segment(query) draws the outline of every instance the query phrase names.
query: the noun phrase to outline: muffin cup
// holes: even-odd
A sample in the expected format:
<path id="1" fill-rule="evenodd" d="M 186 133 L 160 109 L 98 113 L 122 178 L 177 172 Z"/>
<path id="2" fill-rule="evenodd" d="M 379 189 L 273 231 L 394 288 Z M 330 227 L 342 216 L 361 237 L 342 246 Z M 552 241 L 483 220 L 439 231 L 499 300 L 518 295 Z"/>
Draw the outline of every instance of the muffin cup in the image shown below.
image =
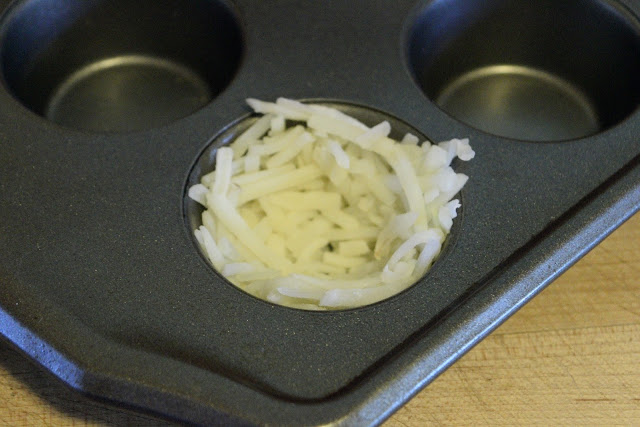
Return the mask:
<path id="1" fill-rule="evenodd" d="M 640 84 L 636 76 L 640 74 L 640 38 L 637 21 L 624 6 L 614 2 L 585 0 L 561 2 L 545 1 L 540 2 L 495 0 L 485 2 L 456 0 L 430 2 L 420 10 L 410 33 L 408 58 L 413 76 L 427 97 L 451 115 L 477 128 L 500 136 L 533 141 L 555 141 L 586 137 L 615 126 L 634 112 L 640 99 Z"/>
<path id="2" fill-rule="evenodd" d="M 223 1 L 192 0 L 184 2 L 172 0 L 129 2 L 123 1 L 31 0 L 17 3 L 5 17 L 2 29 L 2 73 L 7 89 L 28 109 L 56 123 L 72 128 L 100 131 L 125 131 L 147 129 L 185 117 L 207 104 L 230 83 L 240 63 L 243 50 L 242 38 L 237 20 Z"/>

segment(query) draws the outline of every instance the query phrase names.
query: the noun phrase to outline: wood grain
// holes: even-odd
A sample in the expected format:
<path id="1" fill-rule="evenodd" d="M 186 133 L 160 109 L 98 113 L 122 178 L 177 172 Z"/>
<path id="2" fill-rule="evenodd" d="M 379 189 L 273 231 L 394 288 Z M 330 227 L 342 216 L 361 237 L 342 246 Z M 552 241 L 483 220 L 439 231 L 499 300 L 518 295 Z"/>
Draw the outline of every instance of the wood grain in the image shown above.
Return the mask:
<path id="1" fill-rule="evenodd" d="M 636 215 L 580 261 L 402 408 L 386 423 L 386 427 L 433 425 L 640 425 L 640 215 Z"/>
<path id="2" fill-rule="evenodd" d="M 640 425 L 640 213 L 608 238 L 396 413 L 385 423 L 385 427 L 442 425 Z M 4 344 L 0 344 L 0 426 L 52 426 L 171 425 L 166 422 L 140 414 L 112 408 L 85 398 L 69 390 Z"/>

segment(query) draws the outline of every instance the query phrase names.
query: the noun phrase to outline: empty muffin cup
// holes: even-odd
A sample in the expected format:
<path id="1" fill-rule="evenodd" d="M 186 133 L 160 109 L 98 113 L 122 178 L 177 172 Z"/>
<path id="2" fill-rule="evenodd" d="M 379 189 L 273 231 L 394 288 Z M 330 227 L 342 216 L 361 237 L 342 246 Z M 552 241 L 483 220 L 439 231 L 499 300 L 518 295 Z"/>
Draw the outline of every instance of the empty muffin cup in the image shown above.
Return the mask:
<path id="1" fill-rule="evenodd" d="M 145 0 L 133 2 L 121 0 L 29 0 L 16 3 L 6 15 L 0 29 L 0 69 L 6 88 L 28 109 L 59 124 L 72 128 L 96 131 L 127 131 L 147 129 L 166 124 L 195 112 L 216 97 L 231 81 L 240 63 L 242 52 L 241 32 L 232 11 L 221 1 L 197 0 Z"/>
<path id="2" fill-rule="evenodd" d="M 441 0 L 426 3 L 415 16 L 408 35 L 407 59 L 415 80 L 427 97 L 452 116 L 476 128 L 499 136 L 532 141 L 558 141 L 586 137 L 613 127 L 630 115 L 640 103 L 640 27 L 636 18 L 622 5 L 614 1 L 582 0 L 557 1 L 495 0 L 486 1 L 466 0 Z"/>

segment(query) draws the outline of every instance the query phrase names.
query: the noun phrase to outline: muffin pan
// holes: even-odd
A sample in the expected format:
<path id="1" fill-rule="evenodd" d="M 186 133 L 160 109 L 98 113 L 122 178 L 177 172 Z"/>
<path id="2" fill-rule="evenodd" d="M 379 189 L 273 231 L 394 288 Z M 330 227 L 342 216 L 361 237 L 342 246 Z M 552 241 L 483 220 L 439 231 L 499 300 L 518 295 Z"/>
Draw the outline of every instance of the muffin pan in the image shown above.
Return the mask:
<path id="1" fill-rule="evenodd" d="M 0 207 L 0 332 L 6 340 L 72 387 L 92 397 L 182 421 L 199 424 L 379 424 L 640 207 L 640 21 L 640 1 L 577 0 L 395 1 L 338 0 L 334 2 L 173 0 L 127 2 L 116 0 L 26 0 L 16 2 L 0 1 L 0 67 L 3 83 L 0 93 Z M 477 158 L 455 166 L 471 178 L 461 193 L 463 207 L 441 256 L 424 278 L 401 294 L 368 307 L 330 312 L 311 312 L 280 307 L 248 296 L 216 274 L 200 254 L 190 232 L 194 216 L 185 192 L 199 169 L 210 164 L 215 148 L 228 142 L 248 114 L 245 97 L 273 100 L 279 96 L 329 103 L 391 117 L 434 141 L 468 136 Z"/>

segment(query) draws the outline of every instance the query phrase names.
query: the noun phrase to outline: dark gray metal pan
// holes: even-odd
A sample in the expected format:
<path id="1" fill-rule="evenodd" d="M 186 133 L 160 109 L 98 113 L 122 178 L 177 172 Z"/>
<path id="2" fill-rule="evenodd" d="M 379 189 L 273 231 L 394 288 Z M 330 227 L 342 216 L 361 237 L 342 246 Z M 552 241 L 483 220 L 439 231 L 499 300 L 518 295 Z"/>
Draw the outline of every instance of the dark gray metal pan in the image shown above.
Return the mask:
<path id="1" fill-rule="evenodd" d="M 378 424 L 640 208 L 640 77 L 640 1 L 396 1 L 205 1 L 31 0 L 14 3 L 0 1 L 4 13 L 0 27 L 0 161 L 0 332 L 5 339 L 76 390 L 97 398 L 196 424 Z M 202 258 L 192 238 L 186 188 L 207 154 L 234 134 L 238 120 L 248 116 L 247 96 L 271 101 L 280 96 L 337 103 L 349 111 L 361 111 L 371 120 L 384 113 L 435 141 L 468 136 L 478 156 L 457 169 L 472 177 L 462 192 L 463 208 L 442 255 L 428 274 L 413 287 L 385 301 L 358 309 L 321 313 L 284 308 L 250 297 L 223 280 Z"/>

